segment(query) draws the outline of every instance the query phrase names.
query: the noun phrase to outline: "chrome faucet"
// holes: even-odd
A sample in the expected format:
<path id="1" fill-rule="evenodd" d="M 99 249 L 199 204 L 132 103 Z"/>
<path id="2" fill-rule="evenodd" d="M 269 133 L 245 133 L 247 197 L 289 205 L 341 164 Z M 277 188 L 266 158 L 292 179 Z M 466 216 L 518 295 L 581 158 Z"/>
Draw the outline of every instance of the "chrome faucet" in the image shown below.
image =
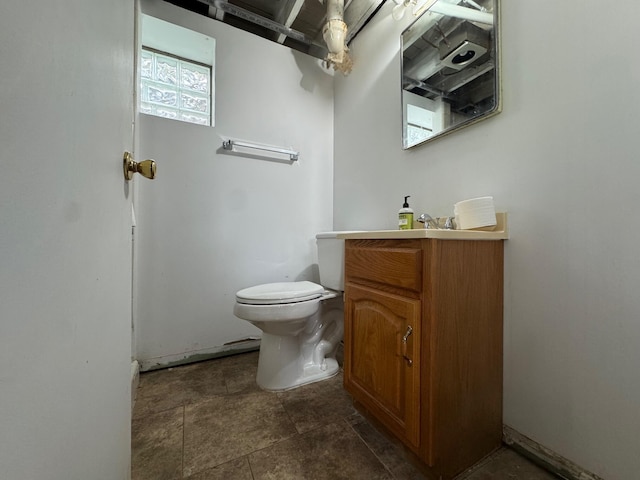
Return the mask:
<path id="1" fill-rule="evenodd" d="M 446 217 L 446 220 L 444 226 L 445 229 L 449 229 L 450 230 L 455 228 L 453 221 L 455 219 L 452 217 Z"/>
<path id="2" fill-rule="evenodd" d="M 417 221 L 424 224 L 424 228 L 427 229 L 437 229 L 438 227 L 437 221 L 432 218 L 429 214 L 425 213 L 423 213 L 418 217 Z"/>
<path id="3" fill-rule="evenodd" d="M 455 228 L 453 221 L 453 217 L 438 217 L 435 219 L 428 214 L 423 212 L 417 219 L 417 221 L 424 224 L 424 229 L 446 229 L 450 230 Z M 441 225 L 442 222 L 444 222 L 442 226 Z"/>

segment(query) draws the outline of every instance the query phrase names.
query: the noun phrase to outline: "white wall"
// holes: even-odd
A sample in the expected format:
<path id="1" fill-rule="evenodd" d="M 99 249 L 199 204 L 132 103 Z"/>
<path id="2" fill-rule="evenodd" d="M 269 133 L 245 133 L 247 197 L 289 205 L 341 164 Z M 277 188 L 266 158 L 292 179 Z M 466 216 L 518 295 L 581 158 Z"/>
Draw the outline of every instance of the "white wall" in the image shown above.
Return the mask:
<path id="1" fill-rule="evenodd" d="M 596 0 L 517 2 L 504 0 L 502 8 L 504 110 L 500 115 L 435 142 L 407 151 L 400 150 L 399 36 L 405 25 L 392 22 L 387 5 L 351 45 L 356 67 L 349 78 L 335 77 L 335 185 L 334 212 L 336 229 L 395 228 L 403 195 L 410 195 L 416 213 L 451 214 L 453 202 L 478 195 L 494 195 L 498 209 L 510 212 L 511 238 L 506 244 L 504 423 L 607 480 L 636 478 L 640 469 L 638 434 L 640 430 L 640 347 L 640 297 L 636 291 L 640 282 L 640 226 L 636 223 L 640 194 L 640 160 L 637 144 L 640 133 L 640 65 L 631 53 L 638 44 L 636 24 L 640 9 L 635 1 L 623 0 L 605 8 Z"/>
<path id="2" fill-rule="evenodd" d="M 226 343 L 261 334 L 258 329 L 232 315 L 237 289 L 261 283 L 302 279 L 317 280 L 315 233 L 332 229 L 333 127 L 333 76 L 319 67 L 319 61 L 258 37 L 158 0 L 142 2 L 143 12 L 213 37 L 216 41 L 216 110 L 215 127 L 203 127 L 140 114 L 140 157 L 154 158 L 159 166 L 156 180 L 139 182 L 139 201 L 137 205 L 137 315 L 136 322 L 137 356 L 144 368 L 218 350 Z M 221 151 L 222 139 L 228 137 L 267 144 L 294 147 L 300 151 L 300 161 L 294 164 L 225 154 Z"/>

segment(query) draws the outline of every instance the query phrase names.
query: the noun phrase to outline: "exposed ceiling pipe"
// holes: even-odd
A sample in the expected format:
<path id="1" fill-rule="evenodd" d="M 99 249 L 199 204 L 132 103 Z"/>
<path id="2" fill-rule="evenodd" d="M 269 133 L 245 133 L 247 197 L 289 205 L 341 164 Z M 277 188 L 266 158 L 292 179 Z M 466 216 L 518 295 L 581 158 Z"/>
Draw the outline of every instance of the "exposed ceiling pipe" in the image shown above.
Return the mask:
<path id="1" fill-rule="evenodd" d="M 437 2 L 429 8 L 429 12 L 463 19 L 489 25 L 493 25 L 493 14 L 485 11 L 480 11 L 458 5 L 442 2 Z"/>
<path id="2" fill-rule="evenodd" d="M 327 22 L 323 28 L 323 38 L 328 48 L 329 52 L 325 59 L 327 66 L 330 66 L 346 75 L 351 71 L 353 63 L 346 47 L 347 26 L 344 20 L 344 0 L 321 0 L 322 4 L 326 1 L 327 9 Z"/>

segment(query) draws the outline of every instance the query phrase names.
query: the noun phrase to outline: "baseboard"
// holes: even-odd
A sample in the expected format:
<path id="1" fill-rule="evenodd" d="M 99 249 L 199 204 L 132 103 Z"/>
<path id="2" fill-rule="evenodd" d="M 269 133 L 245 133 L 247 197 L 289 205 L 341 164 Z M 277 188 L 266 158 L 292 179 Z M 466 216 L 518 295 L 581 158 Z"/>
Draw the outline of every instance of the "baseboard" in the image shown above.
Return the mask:
<path id="1" fill-rule="evenodd" d="M 567 459 L 513 429 L 507 425 L 503 425 L 503 441 L 511 448 L 540 466 L 564 479 L 571 480 L 604 480 L 603 478 L 586 470 Z"/>
<path id="2" fill-rule="evenodd" d="M 140 367 L 138 361 L 133 360 L 131 364 L 131 411 L 134 407 L 139 383 L 139 379 Z"/>
<path id="3" fill-rule="evenodd" d="M 235 342 L 220 346 L 200 350 L 185 352 L 179 354 L 175 354 L 149 358 L 139 358 L 140 367 L 140 371 L 144 372 L 187 364 L 251 351 L 259 350 L 260 344 L 260 339 L 251 338 L 246 340 Z"/>

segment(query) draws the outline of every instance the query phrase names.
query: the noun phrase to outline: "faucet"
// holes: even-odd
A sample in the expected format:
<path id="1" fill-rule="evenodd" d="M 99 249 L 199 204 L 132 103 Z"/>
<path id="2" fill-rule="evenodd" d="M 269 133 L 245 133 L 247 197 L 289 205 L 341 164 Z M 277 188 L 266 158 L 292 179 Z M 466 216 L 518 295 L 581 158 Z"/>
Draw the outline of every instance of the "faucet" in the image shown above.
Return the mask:
<path id="1" fill-rule="evenodd" d="M 432 218 L 429 214 L 425 213 L 423 213 L 418 217 L 417 221 L 424 224 L 424 228 L 427 229 L 437 229 L 438 227 L 437 221 Z"/>
<path id="2" fill-rule="evenodd" d="M 424 229 L 446 229 L 450 230 L 455 228 L 453 222 L 453 217 L 449 217 L 437 218 L 435 219 L 428 214 L 423 212 L 417 219 L 417 221 L 424 224 Z M 441 228 L 440 223 L 444 219 L 444 224 Z"/>
<path id="3" fill-rule="evenodd" d="M 453 222 L 454 218 L 449 216 L 445 218 L 447 219 L 446 220 L 444 226 L 445 229 L 450 229 L 448 230 L 455 229 L 455 227 Z"/>

